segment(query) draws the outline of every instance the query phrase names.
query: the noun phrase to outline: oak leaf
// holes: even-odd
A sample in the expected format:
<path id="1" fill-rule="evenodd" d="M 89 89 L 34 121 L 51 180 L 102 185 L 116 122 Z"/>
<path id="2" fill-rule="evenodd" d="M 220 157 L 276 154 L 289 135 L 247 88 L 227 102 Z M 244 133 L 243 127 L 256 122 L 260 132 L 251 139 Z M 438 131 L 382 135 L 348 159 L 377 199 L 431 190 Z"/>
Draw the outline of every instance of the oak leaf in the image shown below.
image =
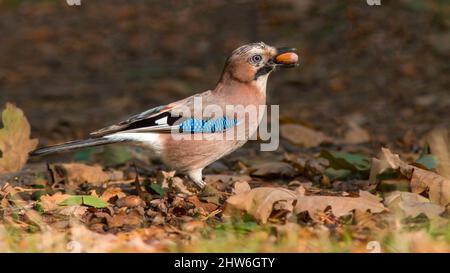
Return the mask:
<path id="1" fill-rule="evenodd" d="M 351 197 L 329 196 L 302 196 L 298 197 L 294 212 L 299 213 L 307 211 L 311 218 L 314 218 L 317 211 L 323 211 L 329 207 L 335 216 L 340 217 L 349 214 L 354 210 L 367 211 L 369 210 L 373 213 L 379 213 L 386 210 L 385 206 L 381 202 L 382 199 L 365 191 L 360 191 L 359 197 Z"/>
<path id="2" fill-rule="evenodd" d="M 10 103 L 6 103 L 6 108 L 2 113 L 2 118 L 3 128 L 0 129 L 0 173 L 12 172 L 19 171 L 27 161 L 29 152 L 36 148 L 38 141 L 37 139 L 30 139 L 30 126 L 22 110 Z"/>
<path id="3" fill-rule="evenodd" d="M 269 217 L 272 212 L 274 204 L 280 201 L 286 201 L 292 203 L 297 197 L 296 193 L 290 190 L 282 188 L 259 187 L 243 192 L 239 190 L 241 193 L 230 197 L 227 201 L 227 210 L 234 209 L 246 211 L 247 213 L 251 214 L 254 218 L 262 223 L 266 223 Z M 246 188 L 241 185 L 238 187 Z"/>

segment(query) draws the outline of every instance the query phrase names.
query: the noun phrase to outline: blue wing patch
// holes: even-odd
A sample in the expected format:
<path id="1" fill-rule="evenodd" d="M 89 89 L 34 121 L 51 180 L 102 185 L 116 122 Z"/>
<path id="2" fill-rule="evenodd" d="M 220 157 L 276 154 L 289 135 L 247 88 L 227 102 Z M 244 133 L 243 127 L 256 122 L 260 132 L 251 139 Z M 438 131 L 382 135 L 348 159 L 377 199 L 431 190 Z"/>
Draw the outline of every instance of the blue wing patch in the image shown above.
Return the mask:
<path id="1" fill-rule="evenodd" d="M 237 125 L 238 123 L 236 118 L 233 119 L 225 117 L 220 118 L 204 120 L 192 118 L 186 120 L 179 125 L 180 132 L 191 133 L 210 133 L 221 132 L 227 129 Z"/>

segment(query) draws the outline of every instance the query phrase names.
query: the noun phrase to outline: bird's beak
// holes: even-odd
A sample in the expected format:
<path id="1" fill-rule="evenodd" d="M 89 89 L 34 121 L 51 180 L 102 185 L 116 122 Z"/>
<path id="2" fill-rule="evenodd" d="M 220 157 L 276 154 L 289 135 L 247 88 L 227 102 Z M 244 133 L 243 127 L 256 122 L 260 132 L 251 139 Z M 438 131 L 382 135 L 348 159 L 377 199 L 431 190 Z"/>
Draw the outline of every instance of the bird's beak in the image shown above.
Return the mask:
<path id="1" fill-rule="evenodd" d="M 280 67 L 281 68 L 288 68 L 295 67 L 299 65 L 299 58 L 296 52 L 296 48 L 290 48 L 285 47 L 281 48 L 276 48 L 276 55 L 269 59 L 264 66 L 259 69 L 258 70 L 255 75 L 255 79 L 261 76 L 276 70 Z"/>
<path id="2" fill-rule="evenodd" d="M 287 68 L 294 67 L 299 65 L 299 58 L 297 54 L 296 53 L 297 50 L 294 48 L 290 48 L 284 47 L 282 48 L 277 48 L 277 53 L 271 60 L 272 65 L 276 67 Z"/>

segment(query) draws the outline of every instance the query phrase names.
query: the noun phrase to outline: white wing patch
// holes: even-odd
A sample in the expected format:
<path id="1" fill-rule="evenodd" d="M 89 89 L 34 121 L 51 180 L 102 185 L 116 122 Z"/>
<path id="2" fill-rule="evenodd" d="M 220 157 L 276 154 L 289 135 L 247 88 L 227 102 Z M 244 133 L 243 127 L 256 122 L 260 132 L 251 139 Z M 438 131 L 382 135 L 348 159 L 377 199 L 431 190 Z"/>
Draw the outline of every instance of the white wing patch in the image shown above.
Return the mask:
<path id="1" fill-rule="evenodd" d="M 161 141 L 158 133 L 116 133 L 115 134 L 104 136 L 104 138 L 107 138 L 117 140 L 124 140 L 136 142 L 136 143 L 151 149 L 159 153 L 161 151 L 162 147 Z"/>
<path id="2" fill-rule="evenodd" d="M 168 121 L 168 117 L 166 116 L 162 118 L 155 121 L 156 124 L 161 125 L 166 125 Z"/>

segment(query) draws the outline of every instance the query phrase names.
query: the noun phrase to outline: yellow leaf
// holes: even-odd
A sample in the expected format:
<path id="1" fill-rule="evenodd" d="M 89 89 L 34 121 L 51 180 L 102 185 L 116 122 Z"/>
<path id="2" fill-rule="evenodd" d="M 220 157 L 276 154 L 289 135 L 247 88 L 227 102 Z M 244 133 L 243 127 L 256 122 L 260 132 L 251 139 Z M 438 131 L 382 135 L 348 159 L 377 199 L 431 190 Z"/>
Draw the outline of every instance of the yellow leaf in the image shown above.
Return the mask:
<path id="1" fill-rule="evenodd" d="M 6 103 L 6 108 L 2 113 L 2 119 L 3 127 L 0 131 L 0 149 L 1 153 L 0 162 L 0 173 L 3 173 L 19 171 L 27 161 L 29 152 L 36 148 L 38 141 L 37 139 L 30 139 L 30 126 L 22 110 L 10 103 Z"/>

